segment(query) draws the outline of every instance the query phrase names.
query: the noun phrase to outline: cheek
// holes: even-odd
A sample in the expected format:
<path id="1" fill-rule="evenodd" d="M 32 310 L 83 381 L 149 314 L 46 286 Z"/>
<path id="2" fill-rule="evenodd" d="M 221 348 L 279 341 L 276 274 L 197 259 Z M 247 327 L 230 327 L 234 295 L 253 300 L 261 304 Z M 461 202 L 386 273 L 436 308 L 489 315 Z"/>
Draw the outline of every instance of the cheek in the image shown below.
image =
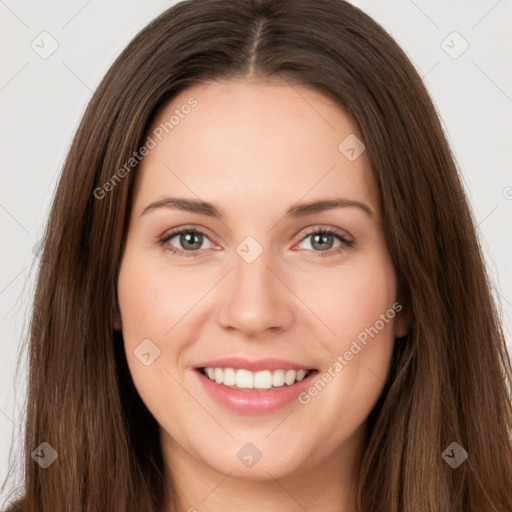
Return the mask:
<path id="1" fill-rule="evenodd" d="M 341 268 L 338 275 L 326 282 L 322 293 L 318 280 L 314 287 L 309 287 L 308 301 L 318 307 L 318 315 L 332 332 L 328 332 L 317 341 L 328 356 L 318 378 L 303 398 L 303 404 L 314 402 L 315 414 L 326 414 L 322 408 L 326 402 L 332 408 L 330 414 L 341 415 L 347 420 L 347 425 L 355 426 L 363 421 L 375 404 L 383 389 L 388 373 L 394 345 L 394 331 L 393 326 L 397 311 L 393 306 L 396 300 L 396 282 L 394 270 L 389 260 L 376 258 L 372 262 L 369 258 L 360 266 Z"/>
<path id="2" fill-rule="evenodd" d="M 186 312 L 182 305 L 189 302 L 186 297 L 194 295 L 197 302 L 197 293 L 193 294 L 189 289 L 180 287 L 184 284 L 179 282 L 179 272 L 175 273 L 176 279 L 169 279 L 169 273 L 140 255 L 130 253 L 123 259 L 118 280 L 118 293 L 123 331 L 124 345 L 128 366 L 137 392 L 149 410 L 160 422 L 167 411 L 178 409 L 182 411 L 186 411 L 187 401 L 182 389 L 176 382 L 177 374 L 171 362 L 178 358 L 183 348 L 180 343 L 180 338 L 173 335 L 172 328 Z"/>
<path id="3" fill-rule="evenodd" d="M 176 266 L 172 267 L 162 258 L 137 250 L 136 245 L 128 246 L 121 265 L 118 281 L 118 295 L 126 356 L 133 379 L 139 393 L 150 409 L 154 407 L 161 397 L 155 395 L 154 390 L 168 387 L 174 390 L 173 397 L 181 396 L 180 389 L 170 375 L 181 378 L 181 357 L 193 341 L 197 327 L 195 321 L 203 303 L 200 299 L 206 295 L 218 279 L 214 268 L 198 270 Z M 144 365 L 147 360 L 152 361 L 148 366 Z M 140 357 L 149 352 L 150 356 Z"/>
<path id="4" fill-rule="evenodd" d="M 173 323 L 169 315 L 174 309 L 172 288 L 174 283 L 168 282 L 153 264 L 134 251 L 127 252 L 121 266 L 118 281 L 118 295 L 126 357 L 136 385 L 141 379 L 145 380 L 156 374 L 154 370 L 162 366 L 165 335 L 171 328 Z"/>
<path id="5" fill-rule="evenodd" d="M 346 281 L 347 286 L 339 299 L 338 320 L 340 327 L 339 335 L 353 338 L 376 324 L 379 331 L 388 332 L 393 321 L 382 323 L 381 317 L 393 304 L 395 300 L 396 288 L 393 271 L 377 267 L 373 271 L 369 270 L 353 275 Z"/>
<path id="6" fill-rule="evenodd" d="M 127 254 L 121 266 L 118 285 L 118 295 L 123 327 L 127 332 L 130 339 L 140 336 L 158 339 L 167 339 L 166 335 L 187 313 L 204 293 L 203 288 L 210 286 L 203 276 L 196 278 L 193 273 L 178 268 L 172 269 L 165 266 L 165 260 L 157 261 L 153 258 L 146 257 L 133 251 L 134 254 Z"/>
<path id="7" fill-rule="evenodd" d="M 372 259 L 368 258 L 355 265 L 341 266 L 331 272 L 322 271 L 310 273 L 307 279 L 300 284 L 297 282 L 295 286 L 304 302 L 315 314 L 321 322 L 320 327 L 325 327 L 325 334 L 322 338 L 330 344 L 332 349 L 342 350 L 347 341 L 356 337 L 367 328 L 374 325 L 381 317 L 394 304 L 396 297 L 396 283 L 394 270 L 390 262 L 376 258 Z M 380 330 L 387 332 L 392 331 L 392 320 L 383 327 L 379 321 Z"/>

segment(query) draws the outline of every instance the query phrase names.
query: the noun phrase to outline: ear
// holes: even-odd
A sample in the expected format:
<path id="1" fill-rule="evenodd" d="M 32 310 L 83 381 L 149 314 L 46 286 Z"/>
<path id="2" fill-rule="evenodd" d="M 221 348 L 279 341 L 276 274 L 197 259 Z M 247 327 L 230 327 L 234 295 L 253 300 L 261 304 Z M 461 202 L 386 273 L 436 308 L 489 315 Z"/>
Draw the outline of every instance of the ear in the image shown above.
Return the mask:
<path id="1" fill-rule="evenodd" d="M 112 323 L 113 328 L 117 331 L 121 331 L 122 327 L 121 319 L 120 314 L 117 307 L 116 307 L 113 314 Z"/>
<path id="2" fill-rule="evenodd" d="M 394 306 L 395 311 L 397 312 L 394 323 L 394 334 L 395 338 L 401 338 L 407 335 L 410 331 L 412 322 L 411 319 L 410 302 L 408 299 L 408 294 L 404 293 L 403 287 L 400 287 L 397 296 L 396 306 Z"/>
<path id="3" fill-rule="evenodd" d="M 397 312 L 394 323 L 394 338 L 401 338 L 405 336 L 409 333 L 411 324 L 409 312 L 408 308 L 403 305 L 400 302 L 401 310 L 396 309 Z"/>

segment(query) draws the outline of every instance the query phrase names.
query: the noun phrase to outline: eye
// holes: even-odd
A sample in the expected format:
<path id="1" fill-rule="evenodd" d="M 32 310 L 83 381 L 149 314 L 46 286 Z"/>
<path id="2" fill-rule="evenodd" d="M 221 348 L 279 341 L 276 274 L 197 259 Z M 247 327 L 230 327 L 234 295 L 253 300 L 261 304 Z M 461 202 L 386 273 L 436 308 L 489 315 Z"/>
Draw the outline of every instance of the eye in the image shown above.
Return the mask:
<path id="1" fill-rule="evenodd" d="M 205 232 L 198 228 L 182 228 L 163 235 L 159 240 L 160 245 L 170 252 L 179 256 L 192 257 L 196 257 L 202 255 L 201 250 L 213 247 L 204 247 L 203 244 L 206 239 L 212 243 Z M 341 231 L 336 230 L 332 228 L 315 228 L 308 231 L 303 237 L 300 243 L 302 243 L 311 237 L 310 248 L 306 248 L 321 257 L 328 256 L 332 256 L 340 253 L 348 247 L 352 247 L 354 242 L 350 239 Z M 339 241 L 338 245 L 334 245 L 336 239 Z M 181 244 L 181 248 L 175 246 Z"/>
<path id="2" fill-rule="evenodd" d="M 351 240 L 344 234 L 340 231 L 330 228 L 314 228 L 306 233 L 304 237 L 302 238 L 301 243 L 310 238 L 312 239 L 309 244 L 316 256 L 322 257 L 335 255 L 340 253 L 348 247 L 352 247 L 354 242 Z M 336 246 L 333 245 L 335 240 L 336 238 L 340 243 Z"/>
<path id="3" fill-rule="evenodd" d="M 185 228 L 170 233 L 166 233 L 159 241 L 162 246 L 174 254 L 187 257 L 192 256 L 198 256 L 199 250 L 209 248 L 202 245 L 204 241 L 209 239 L 204 232 L 197 228 L 192 229 L 190 228 Z M 183 249 L 175 247 L 171 242 L 175 239 L 177 240 L 173 244 L 179 244 Z"/>

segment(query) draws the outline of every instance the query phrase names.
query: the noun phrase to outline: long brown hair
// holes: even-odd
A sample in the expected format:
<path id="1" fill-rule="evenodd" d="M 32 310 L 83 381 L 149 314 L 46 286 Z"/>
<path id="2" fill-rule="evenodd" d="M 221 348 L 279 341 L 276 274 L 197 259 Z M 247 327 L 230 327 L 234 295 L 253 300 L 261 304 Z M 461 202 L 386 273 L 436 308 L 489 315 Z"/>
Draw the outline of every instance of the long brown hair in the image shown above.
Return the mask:
<path id="1" fill-rule="evenodd" d="M 168 491 L 156 421 L 139 398 L 128 371 L 121 335 L 111 327 L 117 307 L 117 279 L 132 201 L 135 167 L 116 180 L 106 193 L 98 193 L 143 144 L 155 115 L 175 95 L 190 85 L 229 78 L 284 79 L 290 84 L 309 85 L 337 102 L 359 128 L 380 191 L 385 234 L 412 326 L 407 336 L 396 341 L 392 367 L 385 388 L 367 422 L 367 442 L 359 470 L 357 494 L 359 512 L 510 512 L 512 508 L 512 368 L 469 207 L 453 156 L 431 100 L 415 68 L 388 33 L 361 10 L 342 0 L 188 0 L 172 6 L 141 31 L 114 62 L 90 101 L 65 161 L 47 225 L 36 290 L 28 345 L 29 375 L 26 415 L 23 492 L 14 510 L 29 512 L 160 511 L 175 498 L 171 485 Z M 44 470 L 30 455 L 44 441 L 58 452 L 58 460 Z M 467 452 L 468 458 L 455 469 L 447 461 L 455 443 Z"/>

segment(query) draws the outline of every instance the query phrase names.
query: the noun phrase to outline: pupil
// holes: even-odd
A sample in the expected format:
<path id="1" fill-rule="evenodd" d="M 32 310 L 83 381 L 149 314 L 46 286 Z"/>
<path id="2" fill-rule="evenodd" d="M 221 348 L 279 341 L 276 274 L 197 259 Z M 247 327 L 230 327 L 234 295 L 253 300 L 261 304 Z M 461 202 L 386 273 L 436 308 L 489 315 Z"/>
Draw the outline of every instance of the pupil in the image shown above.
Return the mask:
<path id="1" fill-rule="evenodd" d="M 317 233 L 313 238 L 313 246 L 315 247 L 316 242 L 317 244 L 317 239 L 320 239 L 320 244 L 324 243 L 328 243 L 328 239 L 333 235 L 331 235 L 323 233 Z M 326 248 L 325 245 L 320 245 L 319 247 L 320 249 L 324 249 Z"/>
<path id="2" fill-rule="evenodd" d="M 182 245 L 185 247 L 190 243 L 194 247 L 189 247 L 197 249 L 200 248 L 201 244 L 201 236 L 203 236 L 199 233 L 186 233 L 188 234 L 182 235 L 181 240 Z M 193 238 L 195 237 L 200 240 L 194 244 Z"/>

